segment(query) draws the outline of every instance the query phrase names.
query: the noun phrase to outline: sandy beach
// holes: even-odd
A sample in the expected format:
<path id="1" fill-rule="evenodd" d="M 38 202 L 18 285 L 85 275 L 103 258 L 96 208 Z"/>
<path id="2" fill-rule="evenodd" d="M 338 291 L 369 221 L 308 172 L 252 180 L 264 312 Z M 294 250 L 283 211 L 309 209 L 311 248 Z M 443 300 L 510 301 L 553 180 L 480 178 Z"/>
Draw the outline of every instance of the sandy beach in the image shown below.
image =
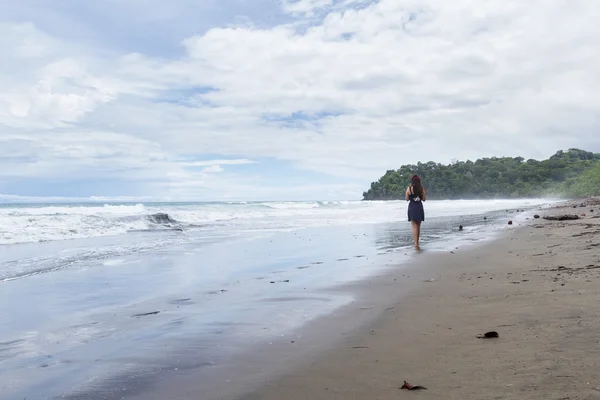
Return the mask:
<path id="1" fill-rule="evenodd" d="M 600 299 L 600 203 L 592 200 L 583 208 L 579 202 L 537 212 L 541 215 L 576 214 L 581 218 L 573 221 L 551 221 L 532 219 L 506 232 L 502 238 L 491 243 L 466 250 L 424 255 L 412 264 L 412 279 L 419 279 L 418 269 L 428 269 L 433 281 L 423 281 L 397 304 L 376 310 L 379 315 L 372 323 L 344 336 L 336 347 L 279 377 L 265 381 L 261 387 L 237 398 L 241 400 L 350 399 L 585 399 L 600 398 L 600 384 L 597 373 L 600 356 L 600 321 L 597 317 Z M 377 278 L 383 281 L 408 279 L 406 269 Z M 425 386 L 427 390 L 416 391 L 402 390 L 403 381 Z M 480 339 L 476 337 L 488 331 L 497 331 L 500 338 Z"/>

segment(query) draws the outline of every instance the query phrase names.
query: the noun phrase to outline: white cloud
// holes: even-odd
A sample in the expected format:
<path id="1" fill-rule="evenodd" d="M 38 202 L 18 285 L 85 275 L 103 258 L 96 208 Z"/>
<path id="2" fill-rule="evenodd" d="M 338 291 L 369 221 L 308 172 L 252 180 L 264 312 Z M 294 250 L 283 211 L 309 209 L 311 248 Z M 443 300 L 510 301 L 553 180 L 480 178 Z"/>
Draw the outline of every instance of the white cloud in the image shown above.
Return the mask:
<path id="1" fill-rule="evenodd" d="M 312 14 L 315 10 L 330 6 L 334 3 L 334 0 L 282 0 L 282 5 L 284 12 L 288 13 L 297 14 Z"/>
<path id="2" fill-rule="evenodd" d="M 289 14 L 302 16 L 303 17 L 313 17 L 320 12 L 344 10 L 352 6 L 356 7 L 359 6 L 363 6 L 376 3 L 376 0 L 280 0 L 284 12 Z M 302 23 L 302 20 L 297 22 Z"/>
<path id="3" fill-rule="evenodd" d="M 190 161 L 179 162 L 181 163 L 179 164 L 190 167 L 197 166 L 208 166 L 231 165 L 241 165 L 254 164 L 258 162 L 246 159 L 218 159 L 216 160 Z"/>
<path id="4" fill-rule="evenodd" d="M 582 0 L 575 3 L 562 0 L 505 1 L 381 0 L 370 5 L 365 1 L 302 0 L 281 2 L 284 11 L 300 18 L 291 23 L 265 28 L 240 27 L 216 28 L 181 41 L 184 54 L 172 59 L 139 54 L 116 55 L 102 50 L 76 48 L 45 33 L 30 24 L 0 24 L 0 70 L 0 155 L 21 154 L 4 160 L 0 176 L 11 177 L 115 174 L 133 180 L 161 178 L 156 191 L 224 196 L 232 190 L 250 195 L 247 177 L 226 172 L 232 161 L 271 158 L 291 162 L 299 167 L 340 177 L 339 193 L 348 190 L 347 179 L 357 195 L 387 169 L 418 161 L 460 159 L 499 155 L 547 157 L 560 148 L 579 147 L 600 152 L 599 122 L 596 109 L 600 101 L 600 53 L 596 51 L 600 36 L 600 1 Z M 186 162 L 201 154 L 218 155 L 222 160 Z M 190 166 L 205 166 L 201 172 L 188 170 Z M 313 19 L 316 10 L 323 19 Z"/>
<path id="5" fill-rule="evenodd" d="M 115 202 L 133 202 L 140 201 L 138 202 L 155 201 L 171 201 L 174 199 L 167 198 L 134 196 L 117 196 L 113 197 L 103 196 L 78 197 L 52 196 L 43 197 L 39 196 L 25 196 L 0 194 L 0 203 L 56 203 L 89 202 L 104 202 L 108 203 Z"/>
<path id="6" fill-rule="evenodd" d="M 222 172 L 225 170 L 219 165 L 211 165 L 211 166 L 204 168 L 203 171 L 205 173 L 217 173 Z"/>

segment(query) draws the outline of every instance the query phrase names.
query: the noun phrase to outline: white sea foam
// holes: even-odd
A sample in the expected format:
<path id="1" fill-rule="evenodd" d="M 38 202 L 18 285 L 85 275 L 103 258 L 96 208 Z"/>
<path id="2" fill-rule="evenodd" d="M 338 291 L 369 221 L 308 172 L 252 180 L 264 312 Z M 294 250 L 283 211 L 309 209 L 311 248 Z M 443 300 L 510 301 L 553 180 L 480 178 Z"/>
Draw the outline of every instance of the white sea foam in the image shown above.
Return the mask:
<path id="1" fill-rule="evenodd" d="M 103 265 L 108 267 L 115 266 L 119 265 L 124 263 L 126 261 L 123 259 L 110 259 L 103 262 Z"/>
<path id="2" fill-rule="evenodd" d="M 347 224 L 387 222 L 406 219 L 406 203 L 402 201 L 380 202 L 337 201 L 310 202 L 212 203 L 178 204 L 135 204 L 113 205 L 84 204 L 64 205 L 57 204 L 44 206 L 24 205 L 0 205 L 0 245 L 105 236 L 124 235 L 134 231 L 169 229 L 175 226 L 157 223 L 148 216 L 158 213 L 167 213 L 176 223 L 176 227 L 183 229 L 204 229 L 218 233 L 253 230 L 295 229 L 304 227 Z M 427 217 L 476 214 L 505 209 L 511 209 L 547 203 L 547 200 L 460 200 L 456 201 L 430 201 L 425 204 Z"/>

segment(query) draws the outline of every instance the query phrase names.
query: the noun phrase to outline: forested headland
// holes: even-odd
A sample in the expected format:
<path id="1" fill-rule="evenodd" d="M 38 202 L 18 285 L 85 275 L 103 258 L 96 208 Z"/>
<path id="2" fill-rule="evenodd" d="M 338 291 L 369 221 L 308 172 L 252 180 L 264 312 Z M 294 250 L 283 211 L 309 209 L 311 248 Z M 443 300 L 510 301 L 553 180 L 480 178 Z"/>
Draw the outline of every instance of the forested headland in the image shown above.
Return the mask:
<path id="1" fill-rule="evenodd" d="M 370 189 L 363 193 L 363 200 L 389 200 L 404 199 L 406 189 L 414 173 L 420 176 L 426 188 L 429 199 L 480 199 L 503 198 L 529 198 L 550 196 L 569 197 L 600 196 L 600 154 L 577 149 L 570 149 L 566 151 L 559 151 L 546 160 L 525 159 L 521 157 L 500 157 L 484 158 L 473 161 L 457 161 L 447 165 L 433 162 L 421 163 L 414 165 L 403 165 L 397 170 L 389 170 L 376 182 L 371 183 Z"/>

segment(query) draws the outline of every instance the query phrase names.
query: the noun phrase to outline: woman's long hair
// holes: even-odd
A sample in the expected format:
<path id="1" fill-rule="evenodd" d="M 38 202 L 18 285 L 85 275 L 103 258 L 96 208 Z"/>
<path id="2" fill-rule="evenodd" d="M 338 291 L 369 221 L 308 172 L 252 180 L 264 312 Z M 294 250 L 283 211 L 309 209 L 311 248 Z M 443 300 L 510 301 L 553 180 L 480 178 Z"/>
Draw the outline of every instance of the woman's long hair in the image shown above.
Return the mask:
<path id="1" fill-rule="evenodd" d="M 420 177 L 416 175 L 413 175 L 412 180 L 411 178 L 413 190 L 414 195 L 418 196 L 422 196 L 423 192 L 423 185 L 422 185 Z"/>

